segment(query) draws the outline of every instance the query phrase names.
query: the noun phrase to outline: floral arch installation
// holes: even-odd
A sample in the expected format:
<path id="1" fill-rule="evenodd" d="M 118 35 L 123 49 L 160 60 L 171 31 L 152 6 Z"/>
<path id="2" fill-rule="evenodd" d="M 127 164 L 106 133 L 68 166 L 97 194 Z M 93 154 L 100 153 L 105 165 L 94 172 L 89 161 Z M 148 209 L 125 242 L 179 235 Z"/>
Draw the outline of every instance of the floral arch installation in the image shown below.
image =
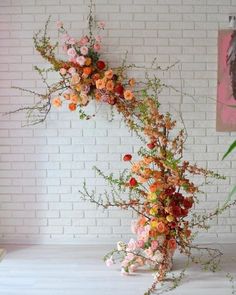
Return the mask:
<path id="1" fill-rule="evenodd" d="M 104 29 L 104 22 L 96 22 L 93 12 L 94 4 L 90 0 L 88 19 L 88 33 L 79 39 L 71 37 L 61 21 L 57 22 L 58 31 L 63 35 L 64 40 L 63 49 L 67 55 L 67 60 L 62 60 L 55 55 L 59 43 L 53 44 L 47 33 L 49 19 L 44 28 L 33 36 L 35 49 L 52 65 L 47 69 L 35 68 L 45 85 L 46 93 L 42 94 L 27 89 L 17 88 L 26 91 L 39 98 L 35 105 L 25 106 L 9 113 L 25 111 L 27 115 L 28 124 L 37 124 L 43 122 L 47 117 L 52 107 L 60 107 L 65 103 L 71 112 L 78 112 L 81 119 L 89 120 L 92 116 L 85 113 L 84 109 L 92 100 L 96 100 L 99 104 L 108 104 L 120 114 L 128 128 L 134 132 L 143 141 L 143 146 L 138 153 L 140 159 L 136 162 L 132 161 L 133 156 L 129 154 L 124 155 L 123 160 L 130 163 L 131 168 L 122 172 L 117 179 L 112 175 L 106 175 L 96 167 L 96 171 L 111 185 L 111 192 L 106 192 L 102 195 L 96 196 L 95 192 L 90 192 L 85 183 L 81 192 L 82 197 L 104 208 L 117 207 L 124 210 L 131 209 L 137 214 L 137 219 L 132 224 L 132 230 L 136 237 L 128 242 L 118 242 L 117 247 L 103 258 L 109 267 L 117 260 L 121 261 L 121 274 L 128 274 L 134 272 L 140 267 L 148 266 L 156 270 L 153 283 L 147 290 L 145 295 L 155 292 L 159 282 L 164 281 L 168 275 L 172 262 L 172 258 L 176 249 L 187 257 L 187 263 L 178 276 L 172 276 L 172 283 L 168 286 L 168 290 L 175 288 L 183 277 L 187 267 L 191 262 L 200 263 L 203 267 L 213 271 L 217 270 L 222 252 L 217 249 L 202 247 L 193 244 L 194 234 L 192 229 L 209 229 L 208 222 L 236 203 L 228 199 L 224 205 L 205 215 L 199 215 L 192 212 L 192 208 L 198 201 L 199 187 L 188 178 L 192 176 L 221 179 L 223 177 L 216 173 L 193 165 L 183 159 L 183 152 L 186 135 L 184 128 L 176 133 L 176 122 L 171 117 L 170 113 L 161 114 L 158 98 L 164 88 L 168 87 L 155 75 L 150 78 L 149 71 L 157 71 L 162 69 L 154 62 L 150 68 L 139 67 L 134 64 L 128 64 L 123 60 L 122 65 L 113 69 L 100 57 L 101 39 L 99 32 Z M 141 82 L 127 76 L 127 70 L 141 68 L 146 74 L 146 79 Z M 54 71 L 59 72 L 60 76 L 59 81 L 50 85 L 47 80 L 47 73 Z M 202 255 L 194 256 L 194 250 L 200 251 Z M 164 70 L 169 70 L 171 66 Z M 204 256 L 204 252 L 209 255 Z"/>

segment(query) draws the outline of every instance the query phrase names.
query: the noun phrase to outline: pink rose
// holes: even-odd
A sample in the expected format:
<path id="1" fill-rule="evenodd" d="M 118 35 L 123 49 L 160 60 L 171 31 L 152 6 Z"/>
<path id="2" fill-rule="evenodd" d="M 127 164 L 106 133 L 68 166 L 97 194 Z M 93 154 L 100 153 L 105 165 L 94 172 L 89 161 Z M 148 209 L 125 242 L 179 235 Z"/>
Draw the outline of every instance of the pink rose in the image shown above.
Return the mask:
<path id="1" fill-rule="evenodd" d="M 98 43 L 95 43 L 93 47 L 95 48 L 93 49 L 97 52 L 100 51 L 101 47 L 102 46 Z"/>
<path id="2" fill-rule="evenodd" d="M 68 44 L 73 45 L 76 43 L 76 39 L 75 38 L 71 38 L 68 40 Z"/>
<path id="3" fill-rule="evenodd" d="M 151 242 L 151 247 L 152 251 L 155 251 L 158 247 L 158 242 L 155 240 Z"/>
<path id="4" fill-rule="evenodd" d="M 88 53 L 88 48 L 86 46 L 82 46 L 80 49 L 81 54 L 83 55 L 87 55 Z"/>
<path id="5" fill-rule="evenodd" d="M 99 43 L 101 43 L 101 36 L 99 35 L 98 34 L 95 38 L 95 40 Z"/>
<path id="6" fill-rule="evenodd" d="M 84 56 L 78 56 L 76 59 L 76 63 L 77 63 L 81 66 L 83 66 L 84 65 L 86 60 Z"/>
<path id="7" fill-rule="evenodd" d="M 143 248 L 145 244 L 143 240 L 139 240 L 137 241 L 137 245 L 139 248 Z"/>
<path id="8" fill-rule="evenodd" d="M 81 38 L 79 42 L 80 45 L 86 45 L 87 44 L 89 40 L 87 36 L 85 36 Z"/>
<path id="9" fill-rule="evenodd" d="M 68 56 L 73 57 L 75 57 L 77 53 L 76 52 L 74 48 L 69 48 L 67 51 Z"/>
<path id="10" fill-rule="evenodd" d="M 74 57 L 69 57 L 68 61 L 69 59 L 69 62 L 76 63 L 76 56 Z"/>
<path id="11" fill-rule="evenodd" d="M 76 69 L 74 67 L 70 67 L 72 68 L 69 68 L 68 72 L 72 75 L 72 74 L 76 73 Z"/>

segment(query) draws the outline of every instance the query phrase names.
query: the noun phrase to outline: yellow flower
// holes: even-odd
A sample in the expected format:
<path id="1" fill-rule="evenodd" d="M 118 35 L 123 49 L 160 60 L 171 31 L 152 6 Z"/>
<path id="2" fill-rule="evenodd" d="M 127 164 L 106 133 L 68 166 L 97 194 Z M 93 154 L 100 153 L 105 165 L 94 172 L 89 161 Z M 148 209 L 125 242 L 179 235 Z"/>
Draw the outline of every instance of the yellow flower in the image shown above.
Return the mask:
<path id="1" fill-rule="evenodd" d="M 149 193 L 148 196 L 148 200 L 151 201 L 156 201 L 157 197 L 156 193 Z"/>
<path id="2" fill-rule="evenodd" d="M 174 217 L 172 215 L 168 215 L 166 218 L 167 221 L 170 222 L 174 221 Z"/>
<path id="3" fill-rule="evenodd" d="M 150 224 L 151 228 L 156 228 L 158 223 L 157 221 L 151 221 Z"/>

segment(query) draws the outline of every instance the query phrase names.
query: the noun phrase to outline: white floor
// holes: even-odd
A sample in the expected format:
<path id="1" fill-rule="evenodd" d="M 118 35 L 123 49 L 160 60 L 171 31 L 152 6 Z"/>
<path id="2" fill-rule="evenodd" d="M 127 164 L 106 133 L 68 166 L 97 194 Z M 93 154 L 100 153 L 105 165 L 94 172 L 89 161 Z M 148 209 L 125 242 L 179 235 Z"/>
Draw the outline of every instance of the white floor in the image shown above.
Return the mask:
<path id="1" fill-rule="evenodd" d="M 107 268 L 102 261 L 103 255 L 112 247 L 106 246 L 55 246 L 23 245 L 25 246 L 3 245 L 7 253 L 0 265 L 0 294 L 5 295 L 96 295 L 142 295 L 153 280 L 150 272 L 144 270 L 139 272 L 135 275 L 126 277 L 120 275 L 118 264 L 111 268 Z M 200 271 L 198 267 L 194 266 L 189 269 L 188 275 L 177 289 L 167 294 L 180 295 L 227 295 L 232 294 L 232 285 L 226 277 L 226 273 L 229 272 L 236 277 L 236 245 L 224 245 L 219 247 L 225 252 L 221 271 L 214 274 Z M 180 271 L 183 264 L 183 258 L 176 254 L 173 273 Z"/>

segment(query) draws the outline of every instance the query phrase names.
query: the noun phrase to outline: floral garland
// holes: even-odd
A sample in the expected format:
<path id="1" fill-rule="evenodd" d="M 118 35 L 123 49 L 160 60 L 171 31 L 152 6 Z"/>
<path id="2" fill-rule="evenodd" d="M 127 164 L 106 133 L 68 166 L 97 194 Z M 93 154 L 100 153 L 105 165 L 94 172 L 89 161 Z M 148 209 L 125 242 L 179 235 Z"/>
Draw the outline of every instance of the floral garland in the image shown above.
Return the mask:
<path id="1" fill-rule="evenodd" d="M 172 120 L 169 113 L 164 114 L 160 113 L 158 98 L 163 88 L 168 87 L 157 77 L 150 78 L 146 74 L 146 80 L 139 82 L 132 78 L 127 77 L 127 69 L 135 68 L 135 65 L 126 65 L 124 60 L 122 66 L 113 69 L 100 57 L 101 39 L 99 32 L 104 29 L 104 22 L 96 23 L 93 14 L 93 6 L 91 1 L 88 19 L 89 27 L 88 33 L 78 40 L 70 36 L 65 29 L 62 22 L 58 21 L 57 26 L 64 39 L 63 49 L 67 56 L 67 60 L 58 59 L 55 53 L 59 43 L 53 45 L 47 34 L 48 20 L 43 31 L 39 31 L 34 37 L 34 43 L 36 50 L 53 66 L 47 70 L 36 67 L 48 91 L 44 94 L 20 88 L 41 98 L 35 105 L 20 108 L 12 112 L 26 110 L 28 118 L 28 124 L 37 124 L 45 120 L 52 106 L 59 108 L 65 103 L 69 110 L 79 112 L 81 120 L 92 118 L 84 112 L 84 108 L 93 100 L 110 105 L 120 113 L 128 127 L 135 132 L 146 145 L 139 150 L 140 161 L 133 161 L 133 156 L 129 154 L 124 155 L 123 160 L 130 163 L 132 169 L 123 171 L 119 178 L 115 178 L 112 174 L 108 176 L 95 167 L 98 174 L 105 178 L 111 186 L 111 192 L 105 192 L 103 196 L 95 197 L 95 192 L 89 192 L 85 184 L 81 193 L 84 198 L 105 208 L 116 207 L 123 209 L 131 209 L 137 213 L 137 220 L 132 223 L 132 230 L 137 239 L 131 239 L 128 243 L 118 242 L 116 248 L 106 255 L 104 259 L 108 267 L 117 259 L 121 259 L 121 273 L 127 275 L 146 265 L 157 270 L 152 286 L 147 290 L 146 295 L 150 294 L 155 291 L 158 282 L 163 281 L 171 268 L 172 258 L 176 249 L 188 257 L 188 263 L 192 261 L 197 263 L 201 262 L 204 267 L 215 271 L 222 253 L 216 249 L 194 246 L 192 242 L 194 237 L 192 228 L 208 228 L 207 221 L 215 217 L 236 203 L 229 200 L 221 207 L 206 215 L 198 215 L 190 211 L 198 200 L 197 195 L 201 190 L 188 178 L 194 175 L 219 179 L 223 177 L 212 171 L 200 168 L 183 160 L 183 148 L 186 138 L 185 129 L 180 130 L 176 135 L 176 121 Z M 58 82 L 51 85 L 47 84 L 47 73 L 54 70 L 60 74 L 60 78 Z M 198 260 L 191 252 L 195 249 L 206 251 L 210 257 L 206 260 Z M 173 288 L 179 279 L 184 276 L 182 271 L 179 277 L 174 280 Z M 159 66 L 152 66 L 151 70 L 161 70 Z M 121 198 L 126 193 L 129 197 Z M 95 31 L 99 31 L 97 35 L 93 35 Z"/>

